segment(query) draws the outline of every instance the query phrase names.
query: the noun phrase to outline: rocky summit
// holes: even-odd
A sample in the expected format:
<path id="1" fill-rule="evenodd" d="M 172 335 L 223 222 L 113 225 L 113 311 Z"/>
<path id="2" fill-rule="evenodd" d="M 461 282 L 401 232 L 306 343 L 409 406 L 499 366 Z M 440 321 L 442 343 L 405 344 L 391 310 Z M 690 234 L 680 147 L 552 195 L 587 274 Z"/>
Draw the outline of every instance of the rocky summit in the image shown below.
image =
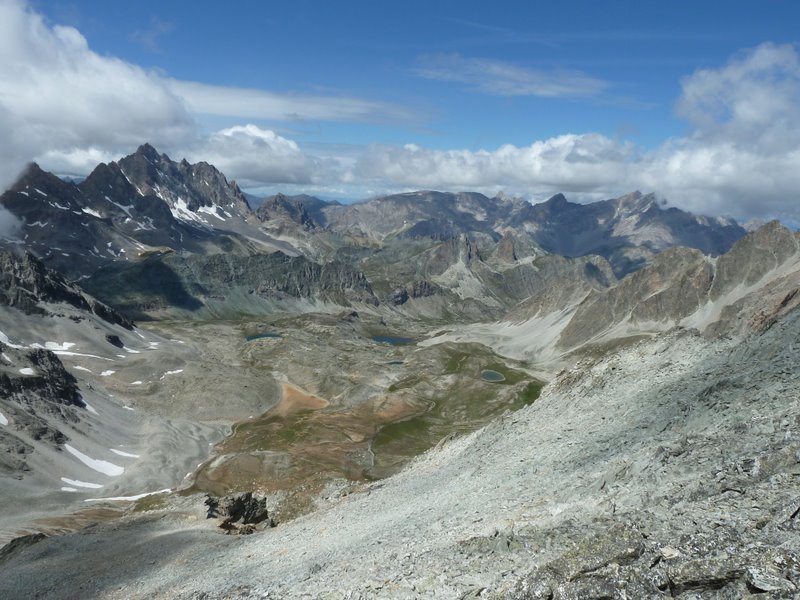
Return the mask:
<path id="1" fill-rule="evenodd" d="M 0 500 L 0 598 L 489 598 L 511 600 L 800 598 L 800 380 L 800 234 L 775 221 L 744 229 L 731 220 L 692 215 L 638 192 L 592 204 L 576 204 L 559 194 L 537 205 L 506 196 L 420 191 L 343 204 L 281 193 L 255 201 L 209 163 L 177 162 L 145 143 L 134 154 L 98 167 L 81 182 L 66 182 L 32 164 L 0 201 L 23 224 L 19 235 L 0 241 Z"/>

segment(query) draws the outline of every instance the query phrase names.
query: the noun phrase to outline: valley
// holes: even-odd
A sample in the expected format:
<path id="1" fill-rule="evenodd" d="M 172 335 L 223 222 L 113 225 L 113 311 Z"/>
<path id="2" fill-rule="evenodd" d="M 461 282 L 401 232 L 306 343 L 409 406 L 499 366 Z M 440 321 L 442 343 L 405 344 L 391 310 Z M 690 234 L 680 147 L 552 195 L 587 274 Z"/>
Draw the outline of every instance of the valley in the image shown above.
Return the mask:
<path id="1" fill-rule="evenodd" d="M 0 499 L 11 508 L 0 515 L 0 595 L 25 589 L 46 597 L 71 598 L 78 584 L 100 598 L 293 597 L 599 598 L 723 589 L 728 595 L 770 584 L 781 593 L 797 590 L 800 550 L 790 534 L 796 526 L 797 377 L 800 235 L 774 220 L 748 232 L 734 222 L 662 208 L 653 196 L 637 193 L 591 204 L 573 204 L 560 194 L 537 206 L 506 196 L 419 191 L 343 205 L 305 196 L 272 195 L 253 208 L 237 185 L 207 163 L 178 162 L 144 144 L 133 155 L 98 167 L 82 183 L 67 182 L 32 166 L 0 200 L 23 223 L 18 236 L 1 241 L 0 264 Z M 251 536 L 226 536 L 204 507 L 249 492 L 262 501 L 275 527 L 242 525 Z M 98 547 L 112 568 L 101 568 L 88 559 Z"/>

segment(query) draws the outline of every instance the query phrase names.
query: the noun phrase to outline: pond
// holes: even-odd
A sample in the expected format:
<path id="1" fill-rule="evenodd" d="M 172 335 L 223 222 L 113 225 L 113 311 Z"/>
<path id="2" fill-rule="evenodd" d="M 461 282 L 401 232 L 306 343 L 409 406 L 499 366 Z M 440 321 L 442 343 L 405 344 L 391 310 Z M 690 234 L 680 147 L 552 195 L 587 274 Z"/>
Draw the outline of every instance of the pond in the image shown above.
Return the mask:
<path id="1" fill-rule="evenodd" d="M 376 335 L 372 337 L 372 340 L 378 343 L 391 344 L 389 345 L 398 346 L 415 344 L 416 340 L 412 338 L 396 336 L 380 335 Z"/>
<path id="2" fill-rule="evenodd" d="M 281 334 L 274 333 L 264 332 L 266 333 L 261 333 L 249 335 L 245 337 L 246 341 L 253 341 L 258 339 L 267 338 L 282 338 Z"/>
<path id="3" fill-rule="evenodd" d="M 481 371 L 480 376 L 481 379 L 488 382 L 502 382 L 506 380 L 506 377 L 502 373 L 489 369 L 485 369 Z"/>

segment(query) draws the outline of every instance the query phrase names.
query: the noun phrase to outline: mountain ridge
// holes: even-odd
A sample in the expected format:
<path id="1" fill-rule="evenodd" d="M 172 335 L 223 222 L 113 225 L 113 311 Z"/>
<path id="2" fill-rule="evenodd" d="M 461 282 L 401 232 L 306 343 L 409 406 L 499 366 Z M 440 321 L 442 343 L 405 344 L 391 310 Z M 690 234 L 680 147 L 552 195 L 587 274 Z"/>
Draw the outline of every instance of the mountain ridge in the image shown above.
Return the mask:
<path id="1" fill-rule="evenodd" d="M 91 270 L 116 260 L 132 260 L 141 253 L 164 248 L 198 254 L 271 252 L 279 250 L 292 256 L 301 254 L 318 261 L 328 261 L 336 248 L 349 244 L 382 245 L 395 238 L 445 240 L 466 233 L 490 253 L 503 237 L 512 233 L 522 247 L 573 257 L 598 254 L 610 261 L 618 277 L 637 269 L 665 248 L 685 244 L 712 255 L 723 254 L 746 230 L 731 220 L 695 216 L 673 207 L 662 210 L 654 195 L 636 192 L 615 199 L 586 204 L 571 203 L 560 193 L 537 205 L 501 195 L 491 198 L 478 193 L 421 191 L 390 195 L 349 204 L 326 202 L 310 196 L 270 195 L 253 209 L 238 185 L 208 163 L 176 162 L 145 143 L 132 154 L 110 163 L 99 165 L 79 183 L 65 182 L 33 165 L 0 198 L 0 203 L 24 223 L 22 244 L 51 265 L 75 278 L 91 274 Z"/>

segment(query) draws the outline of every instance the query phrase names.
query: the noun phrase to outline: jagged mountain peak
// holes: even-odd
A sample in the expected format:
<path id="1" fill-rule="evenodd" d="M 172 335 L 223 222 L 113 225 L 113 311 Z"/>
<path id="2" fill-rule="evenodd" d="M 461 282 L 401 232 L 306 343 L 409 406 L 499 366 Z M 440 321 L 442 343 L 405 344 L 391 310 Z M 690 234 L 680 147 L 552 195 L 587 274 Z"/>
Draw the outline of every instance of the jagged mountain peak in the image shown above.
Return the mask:
<path id="1" fill-rule="evenodd" d="M 142 253 L 161 248 L 206 253 L 281 249 L 290 254 L 298 253 L 289 243 L 277 242 L 258 227 L 259 223 L 240 188 L 207 162 L 192 164 L 185 160 L 175 162 L 149 144 L 143 144 L 135 152 L 116 161 L 99 164 L 81 183 L 68 182 L 32 164 L 14 186 L 0 197 L 0 203 L 22 222 L 22 241 L 25 248 L 44 260 L 47 265 L 75 278 L 87 275 L 110 261 L 133 259 Z"/>
<path id="2" fill-rule="evenodd" d="M 140 156 L 146 159 L 151 160 L 160 160 L 163 158 L 169 160 L 166 154 L 163 155 L 156 150 L 150 143 L 146 142 L 137 148 L 133 156 Z"/>
<path id="3" fill-rule="evenodd" d="M 49 190 L 60 191 L 69 188 L 72 184 L 63 180 L 54 174 L 44 170 L 35 162 L 30 162 L 10 190 L 16 192 L 28 190 L 31 188 L 38 189 L 40 194 Z"/>
<path id="4" fill-rule="evenodd" d="M 245 220 L 252 218 L 252 210 L 246 198 L 235 182 L 231 182 L 215 167 L 206 162 L 190 163 L 184 158 L 178 163 L 165 154 L 160 154 L 151 144 L 143 144 L 134 154 L 124 157 L 116 164 L 125 176 L 137 189 L 141 195 L 154 195 L 166 203 L 176 219 L 211 226 L 208 216 L 224 221 L 236 216 Z"/>
<path id="5" fill-rule="evenodd" d="M 576 204 L 569 202 L 562 192 L 554 195 L 544 202 L 543 204 L 549 208 L 555 210 L 562 210 L 570 206 L 575 206 Z"/>

